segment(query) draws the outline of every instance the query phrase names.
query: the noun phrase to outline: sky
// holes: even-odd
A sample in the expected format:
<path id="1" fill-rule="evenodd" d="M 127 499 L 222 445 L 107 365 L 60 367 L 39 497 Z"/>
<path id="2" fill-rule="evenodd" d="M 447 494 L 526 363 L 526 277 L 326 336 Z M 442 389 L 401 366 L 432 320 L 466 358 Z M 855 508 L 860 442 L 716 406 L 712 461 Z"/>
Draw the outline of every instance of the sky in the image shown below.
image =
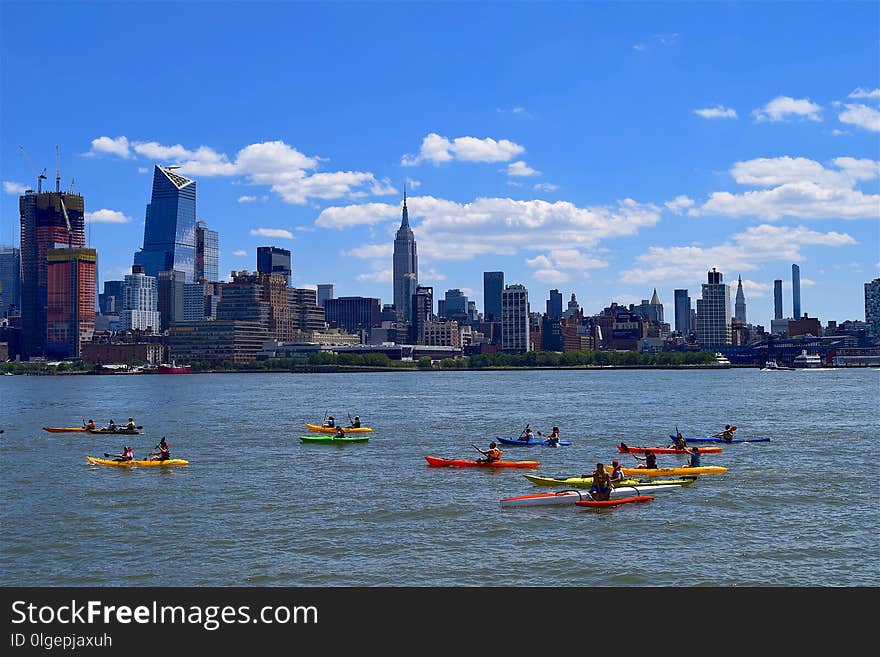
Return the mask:
<path id="1" fill-rule="evenodd" d="M 685 2 L 258 3 L 16 2 L 0 2 L 0 244 L 19 244 L 18 196 L 47 168 L 44 188 L 54 188 L 58 144 L 62 187 L 84 194 L 89 244 L 98 249 L 99 281 L 122 279 L 141 244 L 154 164 L 183 166 L 179 172 L 197 181 L 197 217 L 219 232 L 221 278 L 232 270 L 255 269 L 258 245 L 291 249 L 294 286 L 334 283 L 336 296 L 371 296 L 392 303 L 392 243 L 400 221 L 404 184 L 418 251 L 420 284 L 433 286 L 435 299 L 458 287 L 483 309 L 482 271 L 504 271 L 506 283 L 527 286 L 532 311 L 543 311 L 551 288 L 576 298 L 588 314 L 650 298 L 655 287 L 671 323 L 674 289 L 687 288 L 695 300 L 713 267 L 733 286 L 741 275 L 750 322 L 768 327 L 773 314 L 773 280 L 783 279 L 785 315 L 791 315 L 791 264 L 800 264 L 802 311 L 823 321 L 864 320 L 864 283 L 880 275 L 880 9 L 876 2 L 797 3 Z"/>

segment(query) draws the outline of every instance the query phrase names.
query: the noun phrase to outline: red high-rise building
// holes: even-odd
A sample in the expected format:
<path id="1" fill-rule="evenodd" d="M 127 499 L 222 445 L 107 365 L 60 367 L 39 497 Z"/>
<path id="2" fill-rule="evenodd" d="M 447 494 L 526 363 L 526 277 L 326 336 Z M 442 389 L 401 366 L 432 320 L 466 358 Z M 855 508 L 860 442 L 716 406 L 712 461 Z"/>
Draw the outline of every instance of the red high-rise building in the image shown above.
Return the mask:
<path id="1" fill-rule="evenodd" d="M 57 358 L 80 357 L 82 343 L 90 341 L 94 333 L 95 321 L 95 288 L 96 250 L 89 248 L 58 248 L 47 251 L 47 288 L 46 355 Z"/>

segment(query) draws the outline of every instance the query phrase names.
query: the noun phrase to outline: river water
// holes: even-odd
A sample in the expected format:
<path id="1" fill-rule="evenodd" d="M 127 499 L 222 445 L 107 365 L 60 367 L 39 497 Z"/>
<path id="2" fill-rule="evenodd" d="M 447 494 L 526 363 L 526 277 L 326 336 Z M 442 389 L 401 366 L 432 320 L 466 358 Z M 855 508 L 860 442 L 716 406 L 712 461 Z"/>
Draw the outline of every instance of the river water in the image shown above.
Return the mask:
<path id="1" fill-rule="evenodd" d="M 754 368 L 705 371 L 667 370 L 420 372 L 341 374 L 217 374 L 114 376 L 0 377 L 0 440 L 6 457 L 0 461 L 3 501 L 0 526 L 0 576 L 4 585 L 61 586 L 660 586 L 880 586 L 880 467 L 878 463 L 880 372 L 874 369 L 762 372 Z M 652 502 L 597 511 L 570 507 L 499 509 L 499 498 L 552 490 L 531 484 L 522 474 L 579 475 L 619 457 L 625 465 L 638 463 L 632 456 L 617 455 L 616 444 L 663 445 L 676 425 L 687 435 L 707 435 L 728 423 L 737 424 L 739 436 L 770 437 L 769 443 L 723 445 L 724 453 L 703 455 L 703 464 L 728 466 L 727 474 L 703 476 L 689 488 L 657 494 Z M 492 436 L 518 434 L 526 422 L 546 433 L 556 424 L 571 448 L 505 447 L 504 460 L 540 460 L 537 470 L 427 467 L 424 455 L 477 458 L 472 442 L 485 449 Z M 307 422 L 319 422 L 325 414 L 358 416 L 374 430 L 368 443 L 339 446 L 300 443 Z M 86 464 L 85 456 L 119 451 L 127 437 L 141 458 L 165 435 L 174 457 L 190 460 L 188 467 L 123 469 Z M 82 419 L 126 421 L 130 415 L 145 427 L 143 435 L 130 437 L 45 433 L 40 427 L 80 425 Z M 660 465 L 684 465 L 684 456 L 663 455 Z"/>

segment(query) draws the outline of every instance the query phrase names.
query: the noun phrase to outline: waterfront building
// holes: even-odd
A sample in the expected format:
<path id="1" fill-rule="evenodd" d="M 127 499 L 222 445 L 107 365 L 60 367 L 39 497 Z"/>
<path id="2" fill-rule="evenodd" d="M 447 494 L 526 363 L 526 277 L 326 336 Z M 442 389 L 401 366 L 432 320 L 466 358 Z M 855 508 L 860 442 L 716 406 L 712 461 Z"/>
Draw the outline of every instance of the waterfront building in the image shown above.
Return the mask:
<path id="1" fill-rule="evenodd" d="M 176 320 L 191 321 L 196 321 L 205 319 L 206 315 L 206 310 L 207 284 L 203 282 L 201 283 L 191 283 L 183 285 L 183 312 L 182 317 L 177 317 Z"/>
<path id="2" fill-rule="evenodd" d="M 99 296 L 99 310 L 102 315 L 118 315 L 121 311 L 123 307 L 124 287 L 124 281 L 120 280 L 113 280 L 111 281 L 105 281 L 103 287 L 104 291 Z"/>
<path id="3" fill-rule="evenodd" d="M 324 330 L 326 326 L 325 315 L 325 308 L 318 303 L 318 295 L 317 290 L 302 288 L 288 288 L 288 301 L 290 308 L 290 317 L 294 332 L 301 331 L 307 332 Z"/>
<path id="4" fill-rule="evenodd" d="M 788 323 L 788 328 L 787 335 L 790 337 L 795 337 L 803 335 L 816 336 L 823 336 L 821 324 L 817 318 L 810 318 L 805 313 L 803 317 L 791 319 Z"/>
<path id="5" fill-rule="evenodd" d="M 348 296 L 325 300 L 324 308 L 326 322 L 336 327 L 342 328 L 351 333 L 355 333 L 360 329 L 368 330 L 375 326 L 379 325 L 380 305 L 380 299 L 355 296 Z"/>
<path id="6" fill-rule="evenodd" d="M 238 271 L 232 270 L 231 275 L 232 281 L 223 285 L 217 315 L 218 320 L 254 322 L 265 328 L 275 340 L 290 341 L 292 334 L 292 326 L 288 293 L 288 280 L 284 273 L 249 272 L 245 270 Z"/>
<path id="7" fill-rule="evenodd" d="M 774 319 L 784 319 L 783 302 L 783 294 L 782 287 L 783 281 L 777 278 L 774 282 Z"/>
<path id="8" fill-rule="evenodd" d="M 157 278 L 157 288 L 158 310 L 160 314 L 160 331 L 164 332 L 169 328 L 170 322 L 184 319 L 184 295 L 185 277 L 184 271 L 160 271 Z"/>
<path id="9" fill-rule="evenodd" d="M 48 251 L 54 248 L 76 248 L 85 246 L 84 215 L 84 200 L 82 195 L 62 192 L 35 192 L 29 189 L 19 197 L 20 221 L 20 284 L 21 306 L 21 353 L 23 358 L 45 355 L 46 346 Z"/>
<path id="10" fill-rule="evenodd" d="M 518 353 L 531 351 L 529 324 L 530 311 L 527 288 L 520 284 L 505 285 L 502 295 L 502 349 L 507 352 Z"/>
<path id="11" fill-rule="evenodd" d="M 792 264 L 792 299 L 793 305 L 792 316 L 795 320 L 801 317 L 800 271 L 798 264 Z"/>
<path id="12" fill-rule="evenodd" d="M 181 364 L 197 361 L 204 361 L 214 365 L 227 361 L 237 364 L 247 364 L 254 360 L 265 342 L 271 337 L 267 329 L 257 322 L 218 319 L 211 321 L 190 321 L 174 322 L 169 329 L 168 336 L 170 358 Z"/>
<path id="13" fill-rule="evenodd" d="M 21 304 L 21 291 L 20 284 L 21 280 L 20 249 L 10 246 L 0 245 L 0 318 L 4 318 L 10 315 L 19 315 Z"/>
<path id="14" fill-rule="evenodd" d="M 217 282 L 219 278 L 219 232 L 208 229 L 205 221 L 199 219 L 196 223 L 196 248 L 194 280 L 199 281 Z"/>
<path id="15" fill-rule="evenodd" d="M 771 334 L 779 336 L 787 336 L 788 334 L 789 322 L 792 321 L 786 318 L 781 318 L 777 319 L 775 318 L 771 320 Z"/>
<path id="16" fill-rule="evenodd" d="M 326 300 L 334 298 L 334 284 L 317 284 L 317 305 L 323 307 Z"/>
<path id="17" fill-rule="evenodd" d="M 674 289 L 675 331 L 686 337 L 692 330 L 691 318 L 692 310 L 692 302 L 687 289 Z"/>
<path id="18" fill-rule="evenodd" d="M 504 288 L 504 273 L 500 271 L 483 272 L 484 308 L 484 321 L 489 322 L 500 322 L 502 315 L 502 295 Z"/>
<path id="19" fill-rule="evenodd" d="M 452 320 L 443 322 L 437 321 L 428 321 L 423 324 L 421 338 L 417 344 L 432 346 L 445 346 L 457 348 L 461 348 L 461 342 L 460 327 L 457 321 Z"/>
<path id="20" fill-rule="evenodd" d="M 272 246 L 257 247 L 257 272 L 261 274 L 274 274 L 283 276 L 287 286 L 291 285 L 292 277 L 291 254 L 290 250 Z"/>
<path id="21" fill-rule="evenodd" d="M 735 299 L 735 305 L 734 316 L 737 321 L 743 324 L 747 324 L 746 305 L 742 284 L 741 275 L 738 278 L 738 284 Z"/>
<path id="22" fill-rule="evenodd" d="M 414 274 L 417 286 L 418 278 L 418 264 L 417 247 L 413 232 L 409 225 L 408 212 L 406 200 L 406 191 L 404 187 L 404 193 L 401 224 L 396 234 L 393 249 L 393 302 L 399 321 L 411 321 L 411 314 L 407 314 L 407 305 L 412 296 L 405 291 L 405 277 L 409 274 Z"/>
<path id="23" fill-rule="evenodd" d="M 47 296 L 46 353 L 47 357 L 62 359 L 81 356 L 81 345 L 91 340 L 94 333 L 95 323 L 95 285 L 96 249 L 79 247 L 50 249 L 47 253 Z"/>
<path id="24" fill-rule="evenodd" d="M 84 361 L 97 365 L 116 364 L 125 364 L 135 359 L 151 365 L 157 365 L 166 361 L 165 356 L 166 347 L 160 343 L 92 341 L 83 343 L 81 349 L 81 356 Z"/>
<path id="25" fill-rule="evenodd" d="M 727 345 L 731 344 L 731 321 L 732 317 L 729 286 L 723 282 L 723 276 L 713 268 L 708 274 L 708 282 L 701 285 L 701 298 L 697 300 L 697 320 L 696 333 L 698 343 L 702 346 L 708 346 Z"/>
<path id="26" fill-rule="evenodd" d="M 183 271 L 186 283 L 195 282 L 196 247 L 196 182 L 175 172 L 178 167 L 163 167 L 155 164 L 151 200 L 146 209 L 143 248 L 134 255 L 134 263 L 143 267 L 144 274 L 157 279 L 160 271 Z"/>
<path id="27" fill-rule="evenodd" d="M 549 319 L 554 320 L 559 320 L 562 316 L 562 296 L 558 289 L 552 289 L 549 293 L 549 298 L 546 302 L 546 314 Z"/>
<path id="28" fill-rule="evenodd" d="M 159 330 L 161 321 L 158 309 L 158 289 L 156 277 L 145 274 L 143 265 L 136 265 L 132 266 L 132 273 L 125 276 L 123 290 L 123 308 L 120 314 L 120 327 L 125 330 L 137 330 L 155 332 Z"/>
<path id="29" fill-rule="evenodd" d="M 875 336 L 880 338 L 880 278 L 876 278 L 869 282 L 864 283 L 865 307 L 865 322 L 872 327 Z"/>
<path id="30" fill-rule="evenodd" d="M 410 325 L 410 338 L 414 344 L 424 344 L 424 331 L 426 323 L 434 321 L 435 317 L 433 311 L 433 287 L 418 285 L 416 291 L 412 298 L 412 317 Z"/>

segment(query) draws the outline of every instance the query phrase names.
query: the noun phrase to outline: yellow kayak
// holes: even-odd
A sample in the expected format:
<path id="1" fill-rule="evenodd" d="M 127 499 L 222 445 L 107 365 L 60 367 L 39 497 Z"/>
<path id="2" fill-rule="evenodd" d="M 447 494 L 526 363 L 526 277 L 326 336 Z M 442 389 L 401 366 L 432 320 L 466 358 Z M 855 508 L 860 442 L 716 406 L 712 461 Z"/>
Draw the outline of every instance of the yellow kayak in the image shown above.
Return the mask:
<path id="1" fill-rule="evenodd" d="M 309 430 L 324 433 L 336 433 L 336 427 L 328 427 L 306 423 L 306 426 Z M 373 429 L 368 427 L 360 427 L 356 428 L 342 426 L 343 429 L 346 434 L 353 433 L 373 432 Z"/>
<path id="2" fill-rule="evenodd" d="M 727 467 L 717 466 L 701 466 L 699 467 L 685 467 L 655 468 L 651 469 L 645 468 L 621 468 L 622 472 L 628 476 L 645 476 L 649 477 L 666 476 L 672 476 L 714 474 L 720 474 L 727 471 Z M 610 472 L 613 470 L 612 466 L 606 466 L 606 470 Z"/>
<path id="3" fill-rule="evenodd" d="M 178 466 L 189 465 L 188 461 L 181 459 L 168 459 L 163 461 L 157 460 L 143 460 L 119 461 L 86 456 L 87 462 L 102 465 L 122 467 L 147 467 L 170 466 Z"/>

